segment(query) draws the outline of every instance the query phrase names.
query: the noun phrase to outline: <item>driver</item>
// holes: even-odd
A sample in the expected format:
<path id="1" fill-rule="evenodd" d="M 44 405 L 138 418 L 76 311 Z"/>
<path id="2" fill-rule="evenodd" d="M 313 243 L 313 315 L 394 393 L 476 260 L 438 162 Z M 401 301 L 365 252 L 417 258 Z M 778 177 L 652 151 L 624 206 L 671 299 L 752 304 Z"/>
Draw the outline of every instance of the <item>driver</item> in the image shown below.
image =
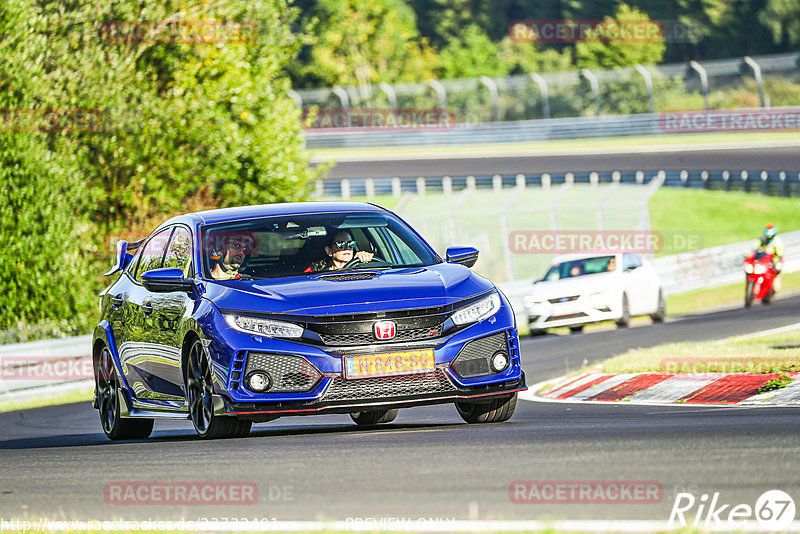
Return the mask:
<path id="1" fill-rule="evenodd" d="M 243 268 L 256 245 L 256 240 L 251 232 L 237 232 L 235 233 L 227 233 L 218 237 L 219 245 L 214 247 L 211 253 L 211 259 L 215 262 L 210 275 L 217 280 L 237 280 L 243 278 L 239 271 Z"/>
<path id="2" fill-rule="evenodd" d="M 356 257 L 362 264 L 372 261 L 374 254 L 370 252 L 364 251 L 355 252 L 356 241 L 352 237 L 350 233 L 346 231 L 340 231 L 334 235 L 332 240 L 325 248 L 326 257 L 320 260 L 313 262 L 310 267 L 305 270 L 305 272 L 313 272 L 329 270 L 339 270 Z"/>

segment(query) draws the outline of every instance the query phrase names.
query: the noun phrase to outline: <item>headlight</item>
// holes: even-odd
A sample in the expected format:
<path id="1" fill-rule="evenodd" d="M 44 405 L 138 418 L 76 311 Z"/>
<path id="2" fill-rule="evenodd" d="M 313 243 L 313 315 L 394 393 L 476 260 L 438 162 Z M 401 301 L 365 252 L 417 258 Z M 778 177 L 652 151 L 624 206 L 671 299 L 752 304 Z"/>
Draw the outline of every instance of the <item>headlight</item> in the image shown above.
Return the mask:
<path id="1" fill-rule="evenodd" d="M 543 304 L 544 300 L 543 298 L 532 296 L 525 296 L 524 301 L 526 306 L 530 307 L 538 305 Z"/>
<path id="2" fill-rule="evenodd" d="M 746 273 L 751 274 L 753 273 L 753 265 L 749 263 L 746 263 L 744 267 Z"/>
<path id="3" fill-rule="evenodd" d="M 224 315 L 225 319 L 229 326 L 235 330 L 248 334 L 258 335 L 268 337 L 297 338 L 302 336 L 304 329 L 298 325 L 284 322 L 239 315 Z"/>
<path id="4" fill-rule="evenodd" d="M 760 264 L 755 266 L 755 274 L 762 274 L 766 273 L 766 268 L 764 265 L 760 265 Z"/>
<path id="5" fill-rule="evenodd" d="M 463 308 L 455 312 L 451 317 L 455 324 L 461 325 L 483 320 L 495 314 L 500 309 L 500 299 L 499 294 L 495 293 L 490 296 L 481 300 L 476 303 Z"/>

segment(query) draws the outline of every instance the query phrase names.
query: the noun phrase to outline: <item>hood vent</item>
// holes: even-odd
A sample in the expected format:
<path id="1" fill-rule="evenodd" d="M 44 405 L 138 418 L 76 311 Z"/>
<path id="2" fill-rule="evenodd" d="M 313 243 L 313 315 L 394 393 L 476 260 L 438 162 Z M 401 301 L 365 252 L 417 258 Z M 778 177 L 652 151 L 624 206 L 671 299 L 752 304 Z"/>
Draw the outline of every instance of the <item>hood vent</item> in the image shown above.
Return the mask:
<path id="1" fill-rule="evenodd" d="M 318 279 L 323 280 L 334 281 L 339 282 L 361 280 L 368 280 L 376 277 L 378 273 L 370 272 L 363 272 L 359 273 L 351 272 L 346 273 L 336 274 L 318 276 Z"/>

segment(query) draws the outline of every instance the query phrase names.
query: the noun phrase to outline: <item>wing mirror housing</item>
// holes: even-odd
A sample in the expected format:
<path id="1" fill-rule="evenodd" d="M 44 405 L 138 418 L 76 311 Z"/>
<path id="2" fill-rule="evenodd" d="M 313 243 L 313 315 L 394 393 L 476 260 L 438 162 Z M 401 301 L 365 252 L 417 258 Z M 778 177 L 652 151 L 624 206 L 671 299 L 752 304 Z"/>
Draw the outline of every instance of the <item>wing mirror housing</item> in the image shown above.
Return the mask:
<path id="1" fill-rule="evenodd" d="M 185 291 L 187 292 L 193 290 L 195 280 L 184 278 L 184 273 L 182 269 L 171 267 L 164 268 L 154 269 L 146 272 L 141 275 L 141 279 L 142 283 L 149 291 L 162 293 L 164 292 Z"/>
<path id="2" fill-rule="evenodd" d="M 446 253 L 446 261 L 450 263 L 457 263 L 471 268 L 476 262 L 480 253 L 475 247 L 452 246 L 447 248 Z"/>

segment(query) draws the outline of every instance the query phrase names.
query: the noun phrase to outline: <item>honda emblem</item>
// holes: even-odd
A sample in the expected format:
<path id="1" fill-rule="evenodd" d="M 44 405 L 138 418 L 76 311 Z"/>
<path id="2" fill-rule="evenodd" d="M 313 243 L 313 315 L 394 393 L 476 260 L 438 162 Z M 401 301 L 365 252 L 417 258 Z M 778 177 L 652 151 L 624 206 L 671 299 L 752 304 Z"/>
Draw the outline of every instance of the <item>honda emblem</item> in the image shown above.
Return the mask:
<path id="1" fill-rule="evenodd" d="M 395 322 L 391 321 L 381 321 L 374 323 L 373 329 L 376 339 L 381 340 L 386 340 L 393 339 L 396 334 L 396 326 Z"/>

